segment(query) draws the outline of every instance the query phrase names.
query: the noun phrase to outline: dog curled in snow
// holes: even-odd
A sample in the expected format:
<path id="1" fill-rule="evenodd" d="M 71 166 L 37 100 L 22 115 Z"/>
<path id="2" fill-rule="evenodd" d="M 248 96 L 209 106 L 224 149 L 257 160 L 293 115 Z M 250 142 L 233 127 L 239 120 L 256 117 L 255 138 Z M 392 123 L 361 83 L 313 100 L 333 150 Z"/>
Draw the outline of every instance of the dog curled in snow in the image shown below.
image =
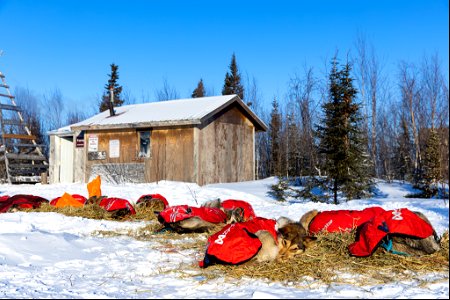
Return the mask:
<path id="1" fill-rule="evenodd" d="M 277 229 L 277 221 L 274 219 L 269 219 L 261 217 L 256 217 L 248 221 L 226 225 L 220 230 L 212 235 L 208 238 L 206 252 L 203 261 L 199 262 L 200 267 L 206 267 L 213 264 L 240 264 L 248 262 L 256 262 L 260 263 L 267 262 L 271 262 L 292 256 L 298 253 L 299 246 L 305 248 L 305 243 L 304 230 L 297 235 L 293 234 L 288 236 L 287 233 L 297 232 L 300 228 L 294 228 L 291 230 L 286 229 L 285 238 Z M 287 228 L 291 225 L 288 223 L 283 228 Z"/>
<path id="2" fill-rule="evenodd" d="M 153 210 L 154 213 L 158 213 L 165 209 L 165 208 L 169 206 L 169 204 L 166 198 L 160 194 L 146 194 L 141 196 L 140 196 L 136 203 L 136 208 L 141 209 L 149 209 Z"/>
<path id="3" fill-rule="evenodd" d="M 370 256 L 380 245 L 389 252 L 406 255 L 413 255 L 417 256 L 434 253 L 440 249 L 439 240 L 436 233 L 427 217 L 423 213 L 416 211 L 411 211 L 406 208 L 391 210 L 385 210 L 380 207 L 370 207 L 362 210 L 346 210 L 324 211 L 320 212 L 316 210 L 312 210 L 306 213 L 300 218 L 300 222 L 307 231 L 311 234 L 337 232 L 349 232 L 356 229 L 356 241 L 349 246 L 350 253 L 355 256 Z"/>
<path id="4" fill-rule="evenodd" d="M 286 258 L 287 259 L 291 258 L 291 257 L 304 252 L 308 248 L 312 245 L 317 238 L 313 236 L 308 235 L 307 231 L 301 223 L 294 221 L 286 217 L 281 217 L 277 219 L 277 224 L 279 236 L 279 258 L 282 259 Z"/>
<path id="5" fill-rule="evenodd" d="M 317 237 L 307 235 L 307 232 L 299 222 L 296 222 L 289 218 L 281 216 L 283 217 L 277 218 L 276 225 L 277 238 L 275 239 L 272 233 L 266 230 L 260 230 L 255 233 L 262 245 L 254 259 L 260 262 L 269 262 L 277 260 L 282 260 L 289 259 L 297 255 L 302 253 L 313 244 Z"/>
<path id="6" fill-rule="evenodd" d="M 208 232 L 225 225 L 240 222 L 242 219 L 243 212 L 242 208 L 229 209 L 225 210 L 220 208 L 203 206 L 201 207 L 196 207 L 185 205 L 179 205 L 175 206 L 170 206 L 166 208 L 158 214 L 158 221 L 166 228 L 170 228 L 179 233 L 200 232 Z"/>
<path id="7" fill-rule="evenodd" d="M 228 218 L 227 224 L 248 221 L 255 218 L 256 215 L 251 204 L 243 200 L 229 199 L 225 200 L 216 199 L 205 202 L 201 207 L 212 207 L 219 208 L 227 214 L 227 220 Z"/>

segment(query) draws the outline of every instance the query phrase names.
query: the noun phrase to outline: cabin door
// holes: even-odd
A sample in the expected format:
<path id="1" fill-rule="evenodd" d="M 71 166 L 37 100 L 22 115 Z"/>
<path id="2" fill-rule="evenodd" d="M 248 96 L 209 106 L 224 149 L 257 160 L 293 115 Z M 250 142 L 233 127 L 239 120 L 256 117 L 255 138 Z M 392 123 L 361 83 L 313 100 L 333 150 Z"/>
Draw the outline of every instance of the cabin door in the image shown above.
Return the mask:
<path id="1" fill-rule="evenodd" d="M 73 181 L 73 164 L 74 152 L 73 139 L 72 137 L 68 138 L 61 138 L 61 151 L 60 170 L 59 175 L 60 173 L 60 178 L 59 182 L 62 183 L 72 183 Z"/>

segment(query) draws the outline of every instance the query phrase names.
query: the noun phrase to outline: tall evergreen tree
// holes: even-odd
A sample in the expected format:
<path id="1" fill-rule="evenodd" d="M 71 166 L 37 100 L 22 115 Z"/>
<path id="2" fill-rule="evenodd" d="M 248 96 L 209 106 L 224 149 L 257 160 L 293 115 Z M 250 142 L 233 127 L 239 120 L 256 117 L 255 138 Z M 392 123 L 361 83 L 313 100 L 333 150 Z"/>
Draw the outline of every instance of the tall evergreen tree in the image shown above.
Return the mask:
<path id="1" fill-rule="evenodd" d="M 244 88 L 242 84 L 241 83 L 241 76 L 237 66 L 235 54 L 233 53 L 231 61 L 229 68 L 230 68 L 230 71 L 226 73 L 224 84 L 222 91 L 222 95 L 229 95 L 236 94 L 241 98 L 239 99 L 244 100 Z"/>
<path id="2" fill-rule="evenodd" d="M 111 72 L 112 73 L 108 74 L 109 78 L 108 82 L 105 86 L 105 90 L 106 90 L 103 94 L 101 103 L 100 104 L 99 111 L 102 112 L 110 108 L 110 103 L 111 99 L 110 90 L 111 86 L 113 89 L 113 94 L 114 98 L 113 105 L 114 107 L 121 106 L 124 102 L 121 97 L 122 87 L 117 82 L 119 78 L 118 70 L 118 66 L 113 63 L 109 66 L 111 66 Z"/>
<path id="3" fill-rule="evenodd" d="M 400 132 L 396 142 L 397 142 L 396 148 L 394 153 L 394 168 L 395 178 L 398 178 L 402 180 L 408 180 L 412 179 L 412 156 L 410 152 L 412 147 L 411 139 L 407 122 L 406 117 L 402 115 L 400 126 Z"/>
<path id="4" fill-rule="evenodd" d="M 272 103 L 272 107 L 270 125 L 269 124 L 270 136 L 269 142 L 270 146 L 270 162 L 271 160 L 270 169 L 270 175 L 281 176 L 281 147 L 280 143 L 281 135 L 281 115 L 278 109 L 278 103 L 275 98 Z"/>
<path id="5" fill-rule="evenodd" d="M 324 169 L 326 170 L 328 178 L 328 183 L 331 187 L 333 194 L 334 203 L 338 205 L 338 191 L 341 191 L 347 199 L 357 198 L 362 196 L 368 191 L 372 184 L 369 172 L 369 162 L 367 154 L 366 143 L 362 129 L 362 118 L 360 115 L 360 104 L 356 103 L 355 99 L 357 92 L 353 85 L 353 79 L 350 75 L 351 67 L 348 62 L 340 71 L 335 57 L 332 65 L 332 69 L 329 78 L 329 101 L 323 104 L 324 118 L 321 125 L 317 125 L 317 132 L 320 140 L 319 145 L 319 152 L 326 157 Z"/>
<path id="6" fill-rule="evenodd" d="M 205 91 L 203 81 L 201 78 L 197 86 L 194 90 L 192 94 L 192 98 L 206 97 L 205 96 Z"/>
<path id="7" fill-rule="evenodd" d="M 434 196 L 437 192 L 437 184 L 440 179 L 440 155 L 439 150 L 440 144 L 438 135 L 435 129 L 431 129 L 426 145 L 424 158 L 423 165 L 423 189 L 426 197 L 430 197 Z"/>

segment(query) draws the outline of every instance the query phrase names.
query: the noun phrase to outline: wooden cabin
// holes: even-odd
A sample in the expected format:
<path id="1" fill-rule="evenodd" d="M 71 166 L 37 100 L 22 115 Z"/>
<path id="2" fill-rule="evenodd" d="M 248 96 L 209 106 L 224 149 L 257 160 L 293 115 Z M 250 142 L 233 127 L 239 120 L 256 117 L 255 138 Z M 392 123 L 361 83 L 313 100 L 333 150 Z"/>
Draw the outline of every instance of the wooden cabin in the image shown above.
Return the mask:
<path id="1" fill-rule="evenodd" d="M 115 114 L 111 116 L 110 111 L 105 111 L 83 121 L 50 132 L 49 175 L 50 183 L 88 182 L 99 174 L 105 181 L 113 183 L 143 183 L 163 180 L 193 182 L 202 185 L 213 183 L 234 182 L 255 180 L 255 134 L 259 131 L 266 131 L 267 127 L 237 95 L 226 95 L 199 98 L 174 100 L 122 106 L 114 108 Z"/>

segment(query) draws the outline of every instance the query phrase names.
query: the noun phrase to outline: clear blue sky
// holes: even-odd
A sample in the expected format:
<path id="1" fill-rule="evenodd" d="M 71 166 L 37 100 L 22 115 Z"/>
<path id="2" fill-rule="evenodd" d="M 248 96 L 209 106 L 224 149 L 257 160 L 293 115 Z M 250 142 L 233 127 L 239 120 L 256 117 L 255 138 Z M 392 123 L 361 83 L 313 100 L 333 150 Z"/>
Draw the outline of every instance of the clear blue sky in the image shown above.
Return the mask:
<path id="1" fill-rule="evenodd" d="M 296 72 L 301 72 L 304 65 L 313 67 L 319 76 L 336 51 L 344 58 L 348 50 L 353 51 L 356 38 L 361 32 L 375 48 L 378 55 L 383 58 L 389 72 L 395 72 L 398 61 L 418 62 L 423 56 L 436 53 L 440 56 L 448 81 L 449 47 L 449 0 L 414 0 L 334 1 L 330 0 L 290 1 L 185 1 L 51 0 L 0 0 L 0 18 L 1 38 L 0 49 L 5 53 L 0 58 L 0 68 L 13 88 L 17 86 L 27 87 L 39 95 L 58 87 L 69 103 L 91 105 L 96 95 L 100 95 L 107 81 L 111 62 L 119 65 L 119 83 L 127 89 L 139 100 L 143 94 L 155 99 L 155 90 L 162 88 L 164 79 L 183 97 L 189 97 L 201 77 L 207 89 L 220 95 L 232 53 L 236 54 L 238 66 L 243 75 L 255 78 L 266 102 L 270 103 L 274 96 L 281 96 L 286 92 L 288 79 Z"/>

